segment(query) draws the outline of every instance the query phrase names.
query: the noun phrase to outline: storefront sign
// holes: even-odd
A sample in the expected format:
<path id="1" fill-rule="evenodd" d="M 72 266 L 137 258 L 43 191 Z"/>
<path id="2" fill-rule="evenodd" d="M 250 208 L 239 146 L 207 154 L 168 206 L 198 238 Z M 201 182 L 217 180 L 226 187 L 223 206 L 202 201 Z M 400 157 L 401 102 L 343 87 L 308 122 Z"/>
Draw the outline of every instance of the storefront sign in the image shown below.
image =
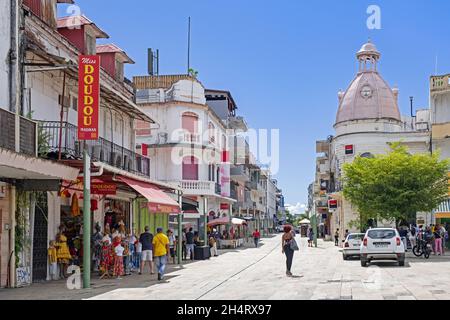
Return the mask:
<path id="1" fill-rule="evenodd" d="M 92 194 L 103 195 L 115 195 L 117 191 L 117 185 L 113 183 L 91 183 L 91 192 Z"/>
<path id="2" fill-rule="evenodd" d="M 78 105 L 78 140 L 97 140 L 99 137 L 98 127 L 99 119 L 99 110 L 100 90 L 99 86 L 100 82 L 100 56 L 85 56 L 81 55 L 79 56 Z"/>
<path id="3" fill-rule="evenodd" d="M 227 203 L 221 203 L 220 206 L 221 211 L 222 210 L 226 210 L 229 209 L 229 204 Z"/>
<path id="4" fill-rule="evenodd" d="M 151 213 L 157 212 L 158 213 L 176 213 L 180 212 L 180 209 L 172 206 L 159 204 L 152 203 L 148 203 L 148 207 Z"/>
<path id="5" fill-rule="evenodd" d="M 338 206 L 337 201 L 338 200 L 332 199 L 328 201 L 328 205 L 329 209 L 337 209 Z"/>

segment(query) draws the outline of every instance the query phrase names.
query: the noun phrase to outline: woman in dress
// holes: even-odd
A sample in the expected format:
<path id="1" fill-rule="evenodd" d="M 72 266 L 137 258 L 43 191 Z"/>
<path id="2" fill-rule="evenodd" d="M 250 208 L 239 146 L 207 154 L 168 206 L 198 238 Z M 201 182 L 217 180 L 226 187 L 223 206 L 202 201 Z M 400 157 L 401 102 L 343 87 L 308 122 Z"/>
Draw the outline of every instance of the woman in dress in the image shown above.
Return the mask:
<path id="1" fill-rule="evenodd" d="M 291 242 L 294 238 L 294 237 L 291 231 L 291 227 L 287 225 L 285 226 L 284 227 L 284 233 L 282 237 L 282 253 L 286 255 L 286 275 L 290 277 L 291 275 L 292 277 L 291 268 L 293 259 L 294 251 L 291 247 Z"/>
<path id="2" fill-rule="evenodd" d="M 64 225 L 60 225 L 59 232 L 57 236 L 57 244 L 56 242 L 57 256 L 58 263 L 60 266 L 60 272 L 62 273 L 61 277 L 66 278 L 67 276 L 66 272 L 68 264 L 69 264 L 72 257 L 70 253 L 69 248 L 67 244 L 67 238 L 64 234 L 65 229 Z"/>
<path id="3" fill-rule="evenodd" d="M 123 252 L 124 253 L 125 248 L 123 247 L 121 243 L 120 243 L 115 247 L 114 252 L 115 250 L 114 263 L 114 268 L 113 275 L 117 277 L 117 279 L 121 279 L 121 276 L 124 275 Z"/>

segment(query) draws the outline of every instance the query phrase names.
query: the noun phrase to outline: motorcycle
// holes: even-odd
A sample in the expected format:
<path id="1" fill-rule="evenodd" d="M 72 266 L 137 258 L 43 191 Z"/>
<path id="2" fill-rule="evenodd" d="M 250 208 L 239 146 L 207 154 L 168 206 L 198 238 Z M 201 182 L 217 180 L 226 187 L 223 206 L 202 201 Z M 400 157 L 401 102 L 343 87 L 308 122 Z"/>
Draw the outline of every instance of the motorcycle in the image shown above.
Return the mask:
<path id="1" fill-rule="evenodd" d="M 423 255 L 424 255 L 425 259 L 428 259 L 430 256 L 432 249 L 432 247 L 430 241 L 431 240 L 417 239 L 417 244 L 414 246 L 412 251 L 415 256 L 419 257 Z"/>

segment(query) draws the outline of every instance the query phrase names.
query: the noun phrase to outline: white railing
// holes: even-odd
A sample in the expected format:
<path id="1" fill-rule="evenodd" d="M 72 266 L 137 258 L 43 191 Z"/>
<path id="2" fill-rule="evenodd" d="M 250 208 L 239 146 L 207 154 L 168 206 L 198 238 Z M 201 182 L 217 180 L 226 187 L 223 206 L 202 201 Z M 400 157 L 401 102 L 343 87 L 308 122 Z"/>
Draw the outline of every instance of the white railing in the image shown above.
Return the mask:
<path id="1" fill-rule="evenodd" d="M 181 136 L 181 141 L 185 143 L 200 143 L 200 134 L 196 133 L 183 133 Z"/>
<path id="2" fill-rule="evenodd" d="M 175 186 L 179 186 L 182 190 L 184 194 L 189 195 L 212 195 L 216 194 L 216 183 L 213 181 L 186 180 L 181 180 L 183 181 L 169 181 L 169 183 Z"/>

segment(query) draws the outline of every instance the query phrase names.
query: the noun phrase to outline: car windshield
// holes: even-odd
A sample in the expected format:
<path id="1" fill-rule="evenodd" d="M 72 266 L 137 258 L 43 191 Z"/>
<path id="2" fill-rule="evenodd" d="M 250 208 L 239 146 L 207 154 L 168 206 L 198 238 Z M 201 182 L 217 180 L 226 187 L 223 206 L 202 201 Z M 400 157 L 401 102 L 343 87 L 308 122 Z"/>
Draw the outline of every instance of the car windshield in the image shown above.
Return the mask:
<path id="1" fill-rule="evenodd" d="M 384 230 L 372 230 L 368 231 L 368 237 L 372 239 L 389 239 L 395 237 L 396 234 L 394 230 L 386 229 Z"/>
<path id="2" fill-rule="evenodd" d="M 364 234 L 351 234 L 348 236 L 348 240 L 362 240 L 364 236 Z"/>

